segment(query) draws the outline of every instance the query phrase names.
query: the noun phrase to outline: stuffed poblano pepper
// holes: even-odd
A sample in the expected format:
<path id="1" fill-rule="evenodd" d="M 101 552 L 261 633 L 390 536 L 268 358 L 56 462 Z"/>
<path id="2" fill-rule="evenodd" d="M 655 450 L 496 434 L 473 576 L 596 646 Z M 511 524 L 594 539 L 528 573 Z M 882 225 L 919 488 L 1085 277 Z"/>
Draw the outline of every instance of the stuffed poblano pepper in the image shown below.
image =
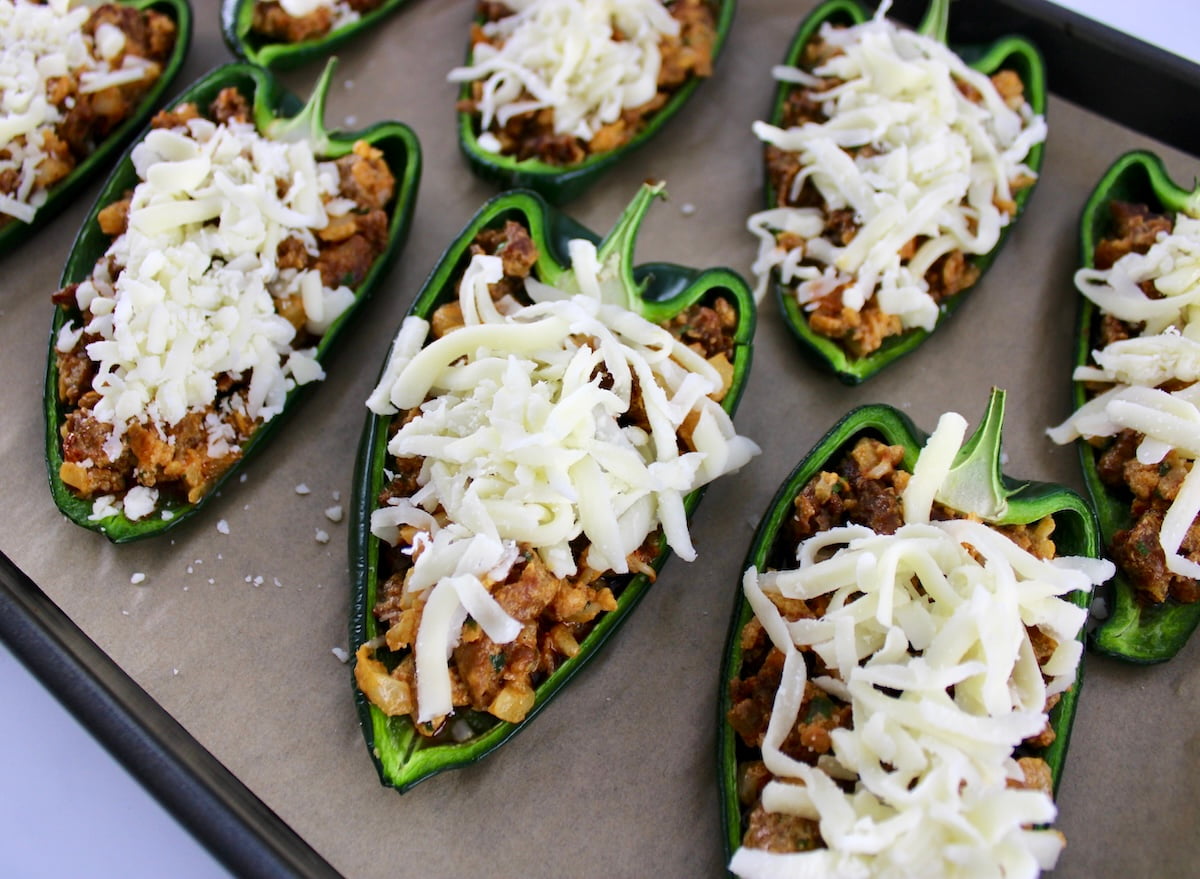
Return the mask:
<path id="1" fill-rule="evenodd" d="M 1200 451 L 1200 321 L 1191 322 L 1200 291 L 1200 189 L 1188 191 L 1172 182 L 1158 156 L 1140 151 L 1121 156 L 1102 177 L 1084 207 L 1080 229 L 1081 267 L 1074 282 L 1082 295 L 1074 376 L 1076 413 L 1049 433 L 1060 444 L 1078 439 L 1083 473 L 1097 510 L 1108 553 L 1118 566 L 1108 616 L 1092 635 L 1092 645 L 1103 653 L 1146 664 L 1170 659 L 1184 644 L 1200 620 L 1200 470 L 1194 466 Z"/>
<path id="2" fill-rule="evenodd" d="M 820 441 L 783 484 L 763 517 L 747 557 L 741 592 L 735 606 L 721 678 L 719 764 L 723 819 L 731 871 L 742 877 L 785 875 L 785 866 L 802 875 L 974 875 L 971 863 L 988 875 L 1031 876 L 1052 866 L 1062 846 L 1062 835 L 1044 828 L 1056 816 L 1052 796 L 1060 776 L 1079 689 L 1083 630 L 1091 588 L 1111 575 L 1112 564 L 1101 559 L 1094 515 L 1081 497 L 1057 485 L 1016 482 L 999 473 L 1004 393 L 994 389 L 982 424 L 964 445 L 966 421 L 955 413 L 944 415 L 928 439 L 898 410 L 876 404 L 853 410 Z"/>
<path id="3" fill-rule="evenodd" d="M 45 387 L 47 461 L 52 493 L 59 508 L 74 522 L 119 543 L 161 533 L 198 510 L 281 423 L 304 385 L 323 379 L 331 348 L 397 253 L 411 220 L 420 170 L 420 149 L 410 128 L 388 121 L 354 133 L 326 131 L 321 118 L 333 68 L 329 67 L 305 108 L 261 68 L 239 64 L 218 68 L 187 90 L 171 110 L 162 111 L 112 175 L 74 243 L 55 302 Z"/>
<path id="4" fill-rule="evenodd" d="M 334 49 L 378 26 L 381 20 L 401 7 L 408 0 L 221 0 L 221 28 L 226 44 L 236 56 L 257 65 L 277 70 L 288 69 L 313 60 L 327 57 Z"/>
<path id="5" fill-rule="evenodd" d="M 661 263 L 631 265 L 638 226 L 661 186 L 644 186 L 603 242 L 528 190 L 503 194 L 486 204 L 444 254 L 400 328 L 375 392 L 360 451 L 352 524 L 353 613 L 351 629 L 360 722 L 383 783 L 404 791 L 434 773 L 472 763 L 501 744 L 533 718 L 614 632 L 654 581 L 670 550 L 689 561 L 708 549 L 692 546 L 686 521 L 707 482 L 744 465 L 759 449 L 733 429 L 731 415 L 742 393 L 750 363 L 755 308 L 744 280 L 726 269 L 699 270 Z"/>
<path id="6" fill-rule="evenodd" d="M 68 206 L 81 188 L 89 184 L 156 109 L 182 63 L 190 41 L 192 21 L 188 0 L 131 0 L 94 6 L 0 0 L 4 21 L 0 41 L 0 61 L 6 71 L 4 108 L 0 108 L 0 253 L 10 249 Z"/>
<path id="7" fill-rule="evenodd" d="M 747 225 L 760 241 L 755 267 L 758 299 L 773 285 L 786 322 L 806 351 L 846 383 L 858 383 L 918 346 L 958 305 L 994 259 L 1030 194 L 1043 158 L 1045 90 L 1042 62 L 1037 50 L 1024 38 L 1007 37 L 982 50 L 945 45 L 949 0 L 932 0 L 918 31 L 907 30 L 849 0 L 828 0 L 803 20 L 783 64 L 773 72 L 780 82 L 769 122 L 755 122 L 754 133 L 764 145 L 766 210 L 752 216 Z"/>
<path id="8" fill-rule="evenodd" d="M 473 27 L 467 64 L 451 72 L 450 80 L 462 83 L 458 119 L 460 148 L 476 175 L 507 188 L 529 187 L 557 205 L 573 199 L 605 171 L 652 138 L 679 112 L 703 79 L 709 77 L 732 24 L 735 0 L 525 0 L 516 4 L 480 3 L 481 15 Z"/>

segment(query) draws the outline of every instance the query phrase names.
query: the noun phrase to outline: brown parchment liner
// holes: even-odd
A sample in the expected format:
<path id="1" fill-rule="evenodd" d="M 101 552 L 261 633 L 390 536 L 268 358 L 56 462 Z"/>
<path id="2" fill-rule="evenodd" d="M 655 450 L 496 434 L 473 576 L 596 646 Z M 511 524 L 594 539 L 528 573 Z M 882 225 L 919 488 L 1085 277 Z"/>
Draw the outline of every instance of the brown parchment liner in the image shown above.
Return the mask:
<path id="1" fill-rule="evenodd" d="M 392 334 L 435 259 L 493 190 L 469 174 L 457 150 L 449 69 L 461 62 L 472 3 L 412 2 L 373 33 L 344 48 L 328 107 L 328 122 L 354 128 L 385 117 L 407 121 L 421 138 L 426 166 L 409 244 L 330 365 L 328 377 L 263 454 L 201 514 L 164 538 L 118 548 L 62 519 L 50 500 L 42 454 L 41 386 L 53 291 L 72 240 L 99 185 L 18 251 L 0 259 L 0 499 L 0 548 L 140 684 L 337 869 L 354 878 L 447 875 L 716 876 L 724 870 L 714 768 L 717 676 L 730 610 L 752 529 L 779 482 L 816 439 L 852 405 L 890 402 L 927 430 L 949 408 L 977 421 L 992 383 L 1008 388 L 1007 472 L 1082 488 L 1074 449 L 1053 446 L 1043 431 L 1069 414 L 1077 215 L 1095 180 L 1118 154 L 1136 146 L 1157 150 L 1185 186 L 1200 169 L 1200 162 L 1053 97 L 1049 105 L 1050 134 L 1043 177 L 1009 245 L 961 311 L 919 350 L 858 388 L 847 388 L 805 361 L 768 300 L 761 311 L 752 376 L 736 422 L 764 451 L 738 475 L 712 485 L 692 524 L 698 561 L 672 560 L 633 617 L 601 654 L 529 728 L 480 765 L 432 778 L 402 797 L 379 785 L 356 724 L 349 669 L 330 650 L 347 647 L 347 524 L 326 518 L 326 507 L 348 507 L 354 455 L 369 392 Z M 1056 877 L 1194 876 L 1200 856 L 1200 637 L 1168 664 L 1140 669 L 1091 655 L 1059 799 L 1059 827 L 1069 838 Z M 716 75 L 658 138 L 567 209 L 584 224 L 602 233 L 645 178 L 666 178 L 671 201 L 652 207 L 638 249 L 639 258 L 731 267 L 747 275 L 756 249 L 744 219 L 760 206 L 761 162 L 749 125 L 768 112 L 773 88 L 769 74 L 810 2 L 743 0 Z M 180 87 L 230 56 L 218 36 L 216 8 L 204 4 Z M 305 95 L 321 67 L 317 62 L 285 77 L 291 88 Z"/>

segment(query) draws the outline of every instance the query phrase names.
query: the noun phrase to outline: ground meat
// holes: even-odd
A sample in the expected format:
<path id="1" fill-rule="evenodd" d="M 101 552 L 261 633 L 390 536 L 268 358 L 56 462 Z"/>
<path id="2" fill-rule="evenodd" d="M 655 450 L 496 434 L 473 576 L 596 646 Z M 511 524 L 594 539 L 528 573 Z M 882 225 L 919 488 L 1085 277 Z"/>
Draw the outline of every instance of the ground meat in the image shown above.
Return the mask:
<path id="1" fill-rule="evenodd" d="M 1174 224 L 1169 216 L 1154 213 L 1146 205 L 1112 201 L 1109 208 L 1112 224 L 1111 234 L 1104 236 L 1097 245 L 1094 257 L 1095 266 L 1099 269 L 1108 269 L 1121 257 L 1132 252 L 1145 254 L 1160 233 L 1170 233 Z"/>
<path id="2" fill-rule="evenodd" d="M 492 132 L 500 142 L 500 153 L 520 160 L 537 159 L 557 167 L 577 164 L 591 155 L 612 151 L 626 144 L 641 131 L 652 117 L 682 85 L 696 77 L 711 76 L 716 31 L 712 0 L 676 0 L 667 7 L 671 14 L 680 24 L 680 34 L 665 38 L 660 44 L 661 61 L 658 79 L 658 91 L 654 98 L 642 105 L 624 110 L 618 119 L 602 127 L 587 142 L 572 135 L 555 133 L 553 109 L 545 108 L 515 115 L 502 126 L 493 125 Z M 515 14 L 506 4 L 484 0 L 476 5 L 479 15 L 484 21 L 495 21 Z M 471 97 L 458 103 L 458 110 L 476 114 L 483 91 L 483 81 L 471 83 Z M 476 25 L 472 26 L 472 44 L 493 41 Z"/>
<path id="3" fill-rule="evenodd" d="M 295 43 L 318 39 L 329 33 L 335 22 L 335 16 L 331 7 L 319 6 L 305 16 L 291 16 L 276 0 L 255 0 L 251 26 L 252 33 L 268 40 L 286 43 Z M 345 5 L 361 15 L 382 6 L 383 0 L 345 0 Z"/>
<path id="4" fill-rule="evenodd" d="M 209 106 L 209 116 L 218 123 L 227 124 L 234 122 L 246 123 L 251 119 L 249 103 L 239 90 L 233 87 L 227 87 L 221 90 Z"/>
<path id="5" fill-rule="evenodd" d="M 764 810 L 760 800 L 761 791 L 773 777 L 761 762 L 761 749 L 782 677 L 784 654 L 772 644 L 759 620 L 752 616 L 740 632 L 741 668 L 729 684 L 730 707 L 725 719 L 738 738 L 739 770 L 739 799 L 748 810 L 742 845 L 777 852 L 804 851 L 825 846 L 816 822 Z M 775 569 L 794 568 L 798 542 L 833 527 L 852 523 L 865 525 L 880 533 L 893 534 L 903 521 L 900 497 L 911 475 L 902 468 L 905 448 L 862 437 L 827 470 L 816 473 L 802 488 L 794 500 L 795 514 L 781 533 L 768 564 Z M 832 730 L 853 727 L 852 708 L 819 688 L 811 681 L 827 671 L 817 654 L 805 650 L 808 678 L 796 721 L 780 748 L 788 757 L 813 765 L 832 749 Z M 1054 740 L 1053 730 L 1047 725 L 1041 734 L 1023 742 L 1019 762 L 1026 776 L 1018 786 L 1052 791 L 1052 779 L 1047 764 L 1035 754 Z M 1054 521 L 1048 518 L 1028 525 L 1005 526 L 998 530 L 1043 559 L 1056 554 L 1050 538 Z M 788 621 L 824 616 L 829 595 L 807 601 L 765 593 Z M 1035 628 L 1029 629 L 1037 658 L 1040 663 L 1052 654 L 1058 643 Z M 935 504 L 934 519 L 947 519 L 958 514 Z M 1058 699 L 1057 695 L 1047 706 L 1047 712 Z"/>
<path id="6" fill-rule="evenodd" d="M 743 841 L 744 846 L 779 853 L 810 851 L 824 846 L 817 821 L 788 814 L 767 811 L 758 803 L 747 818 L 747 828 Z"/>
<path id="7" fill-rule="evenodd" d="M 805 311 L 809 326 L 818 335 L 835 340 L 853 357 L 860 358 L 880 349 L 887 339 L 902 334 L 905 330 L 899 317 L 882 311 L 873 296 L 859 309 L 844 306 L 840 286 L 814 302 Z M 810 178 L 795 192 L 794 182 L 802 167 L 797 154 L 766 143 L 763 148 L 765 166 L 777 207 L 824 207 L 823 200 Z M 941 303 L 975 284 L 980 274 L 978 268 L 961 252 L 955 251 L 938 258 L 926 272 L 924 279 L 935 302 Z M 811 86 L 796 86 L 785 95 L 780 124 L 785 128 L 828 121 L 821 105 L 821 93 L 840 84 L 839 80 L 828 77 Z M 844 246 L 853 240 L 859 228 L 851 209 L 826 210 L 826 222 L 821 236 L 838 246 Z M 1010 106 L 1020 106 L 1024 99 L 1024 87 L 1019 75 L 1006 70 L 993 75 L 992 81 Z M 805 48 L 801 65 L 810 72 L 839 50 L 828 47 L 823 40 L 814 39 Z M 793 249 L 804 242 L 788 233 L 780 233 L 776 240 L 783 249 Z M 920 242 L 912 239 L 901 250 L 902 259 L 911 258 Z M 1034 183 L 1032 178 L 1009 181 L 1014 193 Z M 1016 208 L 1015 202 L 998 206 L 1012 214 Z M 856 155 L 873 153 L 868 145 L 856 151 Z M 971 99 L 973 90 L 960 83 L 960 88 Z M 981 99 L 975 92 L 973 100 Z"/>

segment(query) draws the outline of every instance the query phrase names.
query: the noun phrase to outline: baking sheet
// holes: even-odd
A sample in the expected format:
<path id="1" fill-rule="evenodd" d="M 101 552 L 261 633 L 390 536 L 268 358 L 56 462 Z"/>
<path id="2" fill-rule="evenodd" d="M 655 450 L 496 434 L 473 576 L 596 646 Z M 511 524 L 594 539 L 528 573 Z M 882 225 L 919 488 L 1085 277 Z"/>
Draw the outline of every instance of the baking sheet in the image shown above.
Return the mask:
<path id="1" fill-rule="evenodd" d="M 70 243 L 98 187 L 17 252 L 0 259 L 0 357 L 9 379 L 1 388 L 0 549 L 193 736 L 337 869 L 349 877 L 568 873 L 575 876 L 718 875 L 723 864 L 714 771 L 718 669 L 743 556 L 758 518 L 778 484 L 814 441 L 848 408 L 868 401 L 895 404 L 927 430 L 947 408 L 977 420 L 993 383 L 1010 390 L 1005 446 L 1011 474 L 1081 486 L 1074 449 L 1053 447 L 1043 430 L 1069 414 L 1075 225 L 1082 202 L 1101 172 L 1125 149 L 1144 146 L 1162 152 L 1176 180 L 1191 181 L 1197 160 L 1056 98 L 1049 103 L 1050 136 L 1042 180 L 1006 250 L 960 312 L 918 351 L 859 388 L 848 388 L 809 365 L 765 302 L 756 339 L 755 366 L 736 423 L 764 449 L 740 474 L 711 486 L 692 524 L 698 561 L 672 560 L 626 626 L 531 726 L 480 765 L 432 778 L 402 797 L 379 786 L 356 723 L 349 670 L 330 649 L 347 647 L 347 524 L 328 519 L 326 508 L 348 505 L 354 454 L 369 392 L 394 329 L 442 249 L 493 190 L 469 175 L 454 143 L 453 88 L 442 79 L 460 61 L 472 4 L 414 0 L 375 32 L 343 50 L 327 119 L 355 127 L 389 116 L 410 123 L 421 139 L 426 165 L 409 244 L 318 387 L 266 451 L 199 516 L 153 542 L 118 547 L 63 520 L 49 499 L 42 456 L 41 385 L 53 292 Z M 1189 875 L 1200 858 L 1195 790 L 1200 784 L 1200 645 L 1194 640 L 1173 662 L 1139 669 L 1091 655 L 1058 805 L 1068 844 L 1055 877 Z M 759 207 L 760 158 L 748 126 L 770 107 L 770 71 L 810 3 L 743 0 L 716 76 L 659 138 L 568 208 L 572 215 L 598 232 L 606 229 L 644 178 L 666 178 L 671 200 L 653 207 L 637 250 L 639 258 L 748 270 L 755 248 L 743 219 Z M 200 3 L 193 46 L 179 88 L 229 56 L 218 35 L 215 7 Z M 284 77 L 304 94 L 319 71 L 318 63 Z"/>

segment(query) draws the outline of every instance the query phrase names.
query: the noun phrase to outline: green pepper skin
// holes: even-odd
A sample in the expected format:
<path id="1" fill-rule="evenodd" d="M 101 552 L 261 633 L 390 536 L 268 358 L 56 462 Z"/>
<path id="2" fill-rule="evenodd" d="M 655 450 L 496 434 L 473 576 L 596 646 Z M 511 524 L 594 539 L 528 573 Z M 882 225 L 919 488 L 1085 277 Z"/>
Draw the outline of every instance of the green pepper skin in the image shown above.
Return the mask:
<path id="1" fill-rule="evenodd" d="M 794 497 L 815 474 L 830 467 L 864 435 L 905 447 L 903 466 L 910 472 L 927 438 L 902 412 L 885 405 L 868 405 L 850 411 L 819 441 L 790 474 L 768 506 L 749 549 L 742 570 L 754 565 L 761 571 L 776 565 L 783 526 L 794 509 Z M 999 481 L 1008 494 L 1006 512 L 999 520 L 1000 524 L 1030 523 L 1052 514 L 1056 524 L 1054 538 L 1060 554 L 1096 557 L 1101 547 L 1095 517 L 1086 501 L 1070 489 L 1050 483 L 1020 482 L 1002 475 Z M 729 682 L 738 675 L 742 664 L 740 631 L 753 614 L 739 588 L 733 610 L 720 679 L 718 699 L 718 774 L 727 860 L 741 843 L 743 829 L 737 786 L 740 740 L 726 719 L 731 706 Z M 1075 685 L 1065 693 L 1050 715 L 1050 724 L 1057 734 L 1056 740 L 1041 755 L 1050 767 L 1056 790 L 1062 771 L 1083 674 L 1081 664 Z M 1078 592 L 1071 598 L 1076 605 L 1087 608 L 1091 596 Z M 995 397 L 988 413 L 1002 419 L 1003 403 L 994 414 Z M 997 431 L 994 453 L 999 451 Z"/>
<path id="2" fill-rule="evenodd" d="M 462 742 L 434 742 L 417 734 L 409 717 L 387 717 L 355 687 L 355 699 L 368 749 L 383 784 L 404 792 L 431 775 L 473 763 L 501 745 L 532 720 L 570 678 L 597 653 L 602 643 L 617 630 L 652 584 L 645 575 L 632 577 L 617 598 L 617 608 L 603 615 L 581 644 L 581 650 L 536 687 L 534 707 L 520 724 L 506 723 L 482 712 L 462 711 L 455 714 L 468 722 L 476 735 Z M 597 236 L 551 206 L 535 192 L 517 190 L 494 197 L 486 203 L 447 249 L 424 284 L 408 314 L 429 318 L 437 307 L 457 298 L 457 278 L 469 260 L 468 247 L 479 231 L 501 226 L 510 218 L 527 226 L 539 252 L 535 275 L 551 282 L 570 266 L 566 245 L 571 238 L 598 240 Z M 722 294 L 733 301 L 738 312 L 732 384 L 721 405 L 732 415 L 742 394 L 749 372 L 755 320 L 753 297 L 741 276 L 727 269 L 697 270 L 669 263 L 647 263 L 633 269 L 634 282 L 647 285 L 633 294 L 647 320 L 662 321 L 692 304 Z M 386 445 L 392 417 L 368 416 L 360 445 L 351 515 L 351 566 L 352 588 L 350 634 L 351 651 L 380 634 L 373 612 L 379 580 L 379 540 L 370 534 L 370 518 L 385 480 Z M 669 555 L 661 536 L 653 567 L 659 571 Z M 689 516 L 701 498 L 702 488 L 684 498 Z M 620 243 L 626 259 L 631 259 L 634 243 L 632 234 Z"/>
<path id="3" fill-rule="evenodd" d="M 251 31 L 254 0 L 222 0 L 220 13 L 222 35 L 227 46 L 237 58 L 268 69 L 286 70 L 329 55 L 332 51 L 360 35 L 373 29 L 387 16 L 399 9 L 408 0 L 385 0 L 379 7 L 364 14 L 356 21 L 331 31 L 323 37 L 298 43 L 270 42 Z"/>
<path id="4" fill-rule="evenodd" d="M 1109 616 L 1092 634 L 1091 645 L 1096 651 L 1131 662 L 1145 664 L 1166 661 L 1181 649 L 1200 621 L 1200 603 L 1182 604 L 1170 599 L 1159 605 L 1148 605 L 1138 600 L 1133 589 L 1119 569 L 1113 583 Z M 1110 227 L 1109 204 L 1115 201 L 1141 203 L 1158 212 L 1196 214 L 1200 188 L 1191 193 L 1172 182 L 1160 158 L 1150 152 L 1136 151 L 1120 156 L 1101 178 L 1085 204 L 1080 223 L 1081 264 L 1093 268 L 1096 245 Z M 1086 487 L 1096 508 L 1105 545 L 1110 545 L 1114 533 L 1130 527 L 1131 519 L 1128 501 L 1113 493 L 1098 477 L 1096 450 L 1084 440 L 1077 441 Z M 1100 310 L 1081 294 L 1075 363 L 1080 366 L 1088 363 Z M 1088 396 L 1082 383 L 1073 383 L 1073 402 L 1078 409 Z"/>
<path id="5" fill-rule="evenodd" d="M 460 149 L 474 173 L 482 179 L 506 189 L 527 188 L 539 193 L 552 204 L 562 205 L 576 198 L 606 171 L 655 136 L 683 107 L 702 80 L 693 76 L 672 94 L 664 106 L 654 113 L 644 128 L 626 144 L 614 150 L 596 154 L 575 165 L 560 166 L 533 159 L 523 161 L 483 150 L 478 143 L 479 131 L 475 114 L 458 112 L 458 138 Z M 713 0 L 716 10 L 716 32 L 713 48 L 714 65 L 729 34 L 735 11 L 735 0 Z M 470 96 L 470 83 L 464 83 L 459 96 L 464 100 Z"/>
<path id="6" fill-rule="evenodd" d="M 159 106 L 182 65 L 192 37 L 192 12 L 188 0 L 125 0 L 119 4 L 141 10 L 152 9 L 170 17 L 176 23 L 176 42 L 158 80 L 144 97 L 135 112 L 125 120 L 63 179 L 48 192 L 46 201 L 37 211 L 31 224 L 13 220 L 0 229 L 0 256 L 28 238 L 72 203 L 76 197 L 128 142 Z"/>
<path id="7" fill-rule="evenodd" d="M 101 533 L 116 544 L 158 535 L 197 513 L 269 438 L 294 408 L 298 398 L 309 386 L 296 387 L 288 394 L 284 411 L 261 426 L 244 446 L 242 459 L 219 478 L 201 500 L 192 505 L 178 499 L 162 499 L 159 507 L 174 514 L 168 521 L 157 514 L 132 522 L 122 514 L 91 522 L 92 501 L 79 499 L 59 478 L 62 456 L 60 432 L 66 412 L 57 399 L 56 335 L 69 316 L 56 307 L 50 335 L 44 394 L 46 456 L 51 493 L 59 509 L 76 524 Z M 362 138 L 381 150 L 396 180 L 396 193 L 390 206 L 388 244 L 355 292 L 356 300 L 321 338 L 317 348 L 317 360 L 327 366 L 331 349 L 394 260 L 405 239 L 414 209 L 421 167 L 420 145 L 413 131 L 399 122 L 382 122 L 357 132 L 327 134 L 328 158 L 349 154 L 355 141 Z M 275 121 L 303 113 L 300 100 L 286 91 L 269 71 L 247 64 L 231 64 L 215 69 L 188 88 L 172 105 L 191 101 L 206 108 L 223 87 L 236 87 L 251 101 L 255 124 L 261 132 Z M 61 278 L 60 287 L 84 280 L 112 241 L 99 228 L 97 217 L 102 208 L 115 201 L 136 184 L 136 178 L 129 150 L 105 185 L 75 241 Z"/>
<path id="8" fill-rule="evenodd" d="M 884 340 L 881 348 L 864 357 L 852 357 L 834 340 L 818 334 L 810 328 L 803 310 L 787 286 L 775 280 L 773 284 L 786 323 L 803 348 L 817 364 L 832 371 L 847 385 L 858 384 L 922 344 L 931 332 L 916 327 Z M 954 50 L 977 70 L 989 75 L 1003 68 L 1013 69 L 1025 84 L 1025 96 L 1035 113 L 1045 115 L 1046 93 L 1044 67 L 1040 53 L 1027 39 L 1010 35 L 985 48 L 954 45 Z M 785 65 L 800 66 L 805 46 L 815 37 L 824 23 L 851 27 L 869 20 L 874 13 L 854 0 L 827 0 L 802 21 L 784 60 Z M 1014 195 L 1018 212 L 1001 233 L 1000 239 L 991 252 L 968 258 L 981 272 L 976 284 L 940 303 L 935 330 L 960 306 L 968 293 L 975 289 L 1003 246 L 1004 242 L 1035 188 L 1030 185 Z M 949 0 L 932 0 L 918 32 L 945 41 Z M 774 126 L 782 123 L 786 99 L 793 86 L 781 82 L 777 89 L 770 120 Z M 1038 144 L 1029 153 L 1026 164 L 1035 171 L 1040 171 L 1044 154 L 1044 144 Z M 766 206 L 771 209 L 777 205 L 777 193 L 765 174 L 764 183 Z"/>

